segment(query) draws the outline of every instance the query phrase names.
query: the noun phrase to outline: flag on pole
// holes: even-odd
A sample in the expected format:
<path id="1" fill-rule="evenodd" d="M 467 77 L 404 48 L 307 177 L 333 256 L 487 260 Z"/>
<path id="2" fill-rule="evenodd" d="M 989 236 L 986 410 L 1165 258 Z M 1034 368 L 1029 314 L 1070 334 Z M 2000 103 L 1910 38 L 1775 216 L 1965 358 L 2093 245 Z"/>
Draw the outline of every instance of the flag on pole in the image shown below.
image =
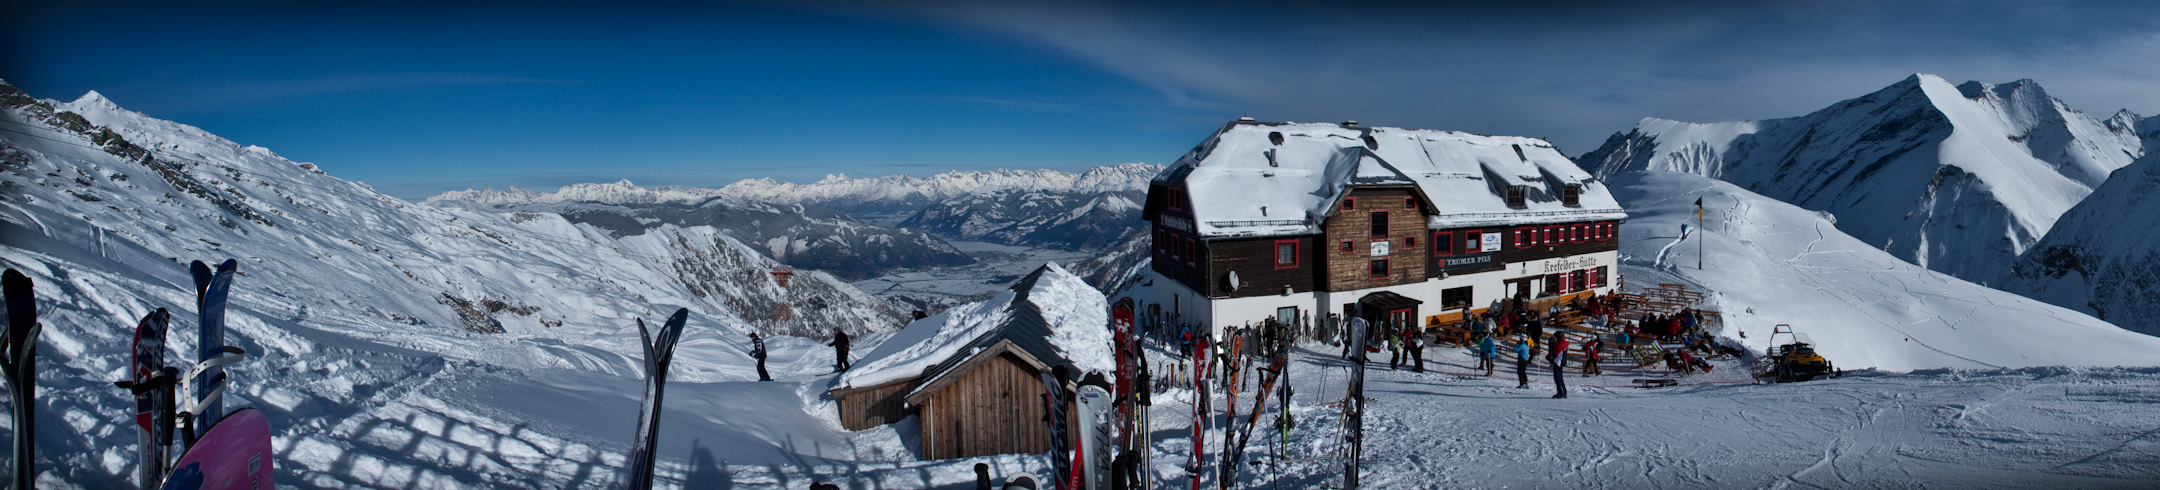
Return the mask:
<path id="1" fill-rule="evenodd" d="M 1697 212 L 1698 222 L 1701 222 L 1703 219 L 1703 199 L 1699 197 L 1695 202 L 1695 204 L 1698 208 L 1698 214 Z"/>

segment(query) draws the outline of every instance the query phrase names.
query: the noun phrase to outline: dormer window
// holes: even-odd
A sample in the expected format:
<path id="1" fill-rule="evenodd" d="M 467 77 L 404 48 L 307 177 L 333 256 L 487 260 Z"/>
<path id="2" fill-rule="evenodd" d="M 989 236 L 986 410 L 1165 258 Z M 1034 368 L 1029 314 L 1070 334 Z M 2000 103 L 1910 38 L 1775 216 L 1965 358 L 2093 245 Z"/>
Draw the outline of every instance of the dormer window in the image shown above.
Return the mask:
<path id="1" fill-rule="evenodd" d="M 1514 208 L 1522 208 L 1526 207 L 1526 198 L 1527 186 L 1521 185 L 1515 185 L 1508 188 L 1506 199 L 1507 206 Z"/>
<path id="2" fill-rule="evenodd" d="M 1563 189 L 1562 196 L 1563 204 L 1570 207 L 1576 207 L 1580 205 L 1579 201 L 1581 190 L 1581 184 L 1567 184 Z"/>

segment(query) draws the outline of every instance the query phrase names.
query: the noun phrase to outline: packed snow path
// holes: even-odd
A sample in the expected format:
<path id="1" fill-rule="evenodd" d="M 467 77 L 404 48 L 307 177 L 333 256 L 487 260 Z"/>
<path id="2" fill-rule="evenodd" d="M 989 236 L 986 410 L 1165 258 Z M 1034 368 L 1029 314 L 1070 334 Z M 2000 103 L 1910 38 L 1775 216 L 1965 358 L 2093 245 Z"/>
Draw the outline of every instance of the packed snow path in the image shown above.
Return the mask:
<path id="1" fill-rule="evenodd" d="M 2160 368 L 2037 368 L 1985 371 L 1925 371 L 1906 374 L 1850 373 L 1844 378 L 1775 385 L 1753 385 L 1734 360 L 1715 361 L 1716 372 L 1679 378 L 1680 386 L 1651 389 L 1631 388 L 1630 379 L 1661 376 L 1662 368 L 1642 373 L 1610 361 L 1604 376 L 1584 377 L 1571 365 L 1568 400 L 1552 399 L 1551 373 L 1539 362 L 1531 371 L 1532 389 L 1517 390 L 1510 362 L 1490 377 L 1470 376 L 1476 360 L 1464 349 L 1436 347 L 1428 351 L 1427 373 L 1387 369 L 1384 354 L 1369 372 L 1363 485 L 1370 488 L 2003 488 L 2149 488 L 2160 475 L 2160 413 Z M 1340 484 L 1340 462 L 1309 459 L 1333 454 L 1340 409 L 1321 403 L 1342 398 L 1347 364 L 1322 345 L 1323 352 L 1300 348 L 1293 364 L 1297 421 L 1288 462 L 1278 471 L 1265 465 L 1247 465 L 1240 488 L 1310 488 Z M 1158 484 L 1182 486 L 1190 482 L 1182 466 L 1189 457 L 1189 390 L 1178 390 L 1155 408 Z M 1264 460 L 1277 439 L 1265 416 L 1246 458 Z M 1219 434 L 1210 434 L 1209 454 L 1219 453 Z"/>

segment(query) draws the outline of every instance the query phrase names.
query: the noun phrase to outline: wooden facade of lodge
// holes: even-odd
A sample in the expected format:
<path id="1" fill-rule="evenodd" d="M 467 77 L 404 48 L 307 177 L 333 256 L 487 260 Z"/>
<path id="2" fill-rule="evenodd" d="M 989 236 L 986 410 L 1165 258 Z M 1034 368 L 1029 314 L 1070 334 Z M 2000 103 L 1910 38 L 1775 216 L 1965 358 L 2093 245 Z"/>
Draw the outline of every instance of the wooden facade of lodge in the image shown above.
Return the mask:
<path id="1" fill-rule="evenodd" d="M 1050 448 L 1044 414 L 1042 372 L 1068 362 L 1050 345 L 1051 327 L 1023 293 L 1031 289 L 1045 269 L 1039 269 L 1016 284 L 1011 317 L 919 375 L 871 386 L 835 388 L 829 393 L 836 399 L 841 423 L 847 430 L 861 430 L 919 415 L 923 459 L 946 459 L 1001 454 L 1047 452 Z M 1076 426 L 1068 426 L 1068 433 L 1078 434 Z"/>
<path id="2" fill-rule="evenodd" d="M 1392 305 L 1368 318 L 1425 324 L 1454 320 L 1466 312 L 1477 313 L 1507 298 L 1554 299 L 1613 290 L 1620 227 L 1626 216 L 1605 186 L 1543 140 L 1338 124 L 1264 123 L 1242 120 L 1229 123 L 1151 182 L 1143 218 L 1152 224 L 1154 273 L 1168 281 L 1156 281 L 1156 301 L 1185 322 L 1219 328 L 1270 318 L 1289 319 L 1348 313 L 1359 303 Z"/>

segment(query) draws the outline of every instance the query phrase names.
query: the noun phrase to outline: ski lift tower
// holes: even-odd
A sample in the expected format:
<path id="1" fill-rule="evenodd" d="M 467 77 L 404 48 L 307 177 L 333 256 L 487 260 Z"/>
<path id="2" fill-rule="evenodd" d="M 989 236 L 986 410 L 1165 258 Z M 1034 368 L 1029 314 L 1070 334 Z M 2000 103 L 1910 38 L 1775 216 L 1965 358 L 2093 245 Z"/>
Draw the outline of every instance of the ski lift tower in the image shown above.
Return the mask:
<path id="1" fill-rule="evenodd" d="M 794 273 L 791 269 L 785 266 L 776 266 L 769 272 L 773 275 L 776 282 L 783 290 L 783 296 L 781 301 L 776 305 L 775 316 L 775 321 L 786 321 L 790 319 L 791 315 L 790 307 L 785 298 L 785 290 L 788 286 L 790 278 Z"/>

